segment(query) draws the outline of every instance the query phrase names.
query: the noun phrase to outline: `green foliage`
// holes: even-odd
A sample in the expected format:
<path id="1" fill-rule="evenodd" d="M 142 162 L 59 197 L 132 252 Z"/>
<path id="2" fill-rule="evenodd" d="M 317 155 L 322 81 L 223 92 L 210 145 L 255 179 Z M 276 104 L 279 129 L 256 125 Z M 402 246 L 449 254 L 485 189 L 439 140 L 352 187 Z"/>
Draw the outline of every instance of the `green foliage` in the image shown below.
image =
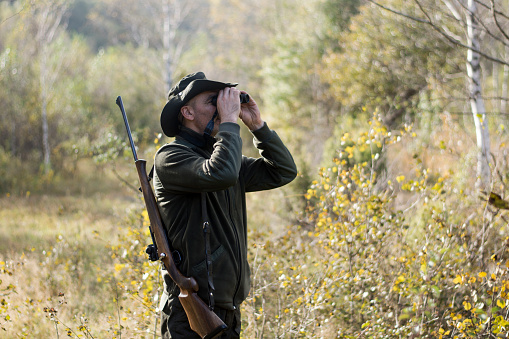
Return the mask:
<path id="1" fill-rule="evenodd" d="M 321 11 L 323 11 L 330 22 L 328 26 L 331 31 L 329 34 L 333 37 L 337 35 L 340 32 L 347 30 L 350 22 L 351 17 L 357 14 L 359 10 L 360 2 L 359 0 L 329 0 L 323 2 L 321 6 Z"/>
<path id="2" fill-rule="evenodd" d="M 323 68 L 320 73 L 324 81 L 330 84 L 333 96 L 351 113 L 360 112 L 363 106 L 371 111 L 378 107 L 382 108 L 385 123 L 391 126 L 396 126 L 402 121 L 409 122 L 420 99 L 419 94 L 433 89 L 440 93 L 446 79 L 442 75 L 452 72 L 456 72 L 463 67 L 463 59 L 458 59 L 458 50 L 451 47 L 432 32 L 424 33 L 423 27 L 401 16 L 384 11 L 372 4 L 360 7 L 360 13 L 351 19 L 349 30 L 338 32 L 340 50 L 332 52 L 325 56 Z M 415 4 L 394 0 L 384 4 L 411 14 L 417 11 Z M 448 86 L 454 85 L 452 81 Z"/>

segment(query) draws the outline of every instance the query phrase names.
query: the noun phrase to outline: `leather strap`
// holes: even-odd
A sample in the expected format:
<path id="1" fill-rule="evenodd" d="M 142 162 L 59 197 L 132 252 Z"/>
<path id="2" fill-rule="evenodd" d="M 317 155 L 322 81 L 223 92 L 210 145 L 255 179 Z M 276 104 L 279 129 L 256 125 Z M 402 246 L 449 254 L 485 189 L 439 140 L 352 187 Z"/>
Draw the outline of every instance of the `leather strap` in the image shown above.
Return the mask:
<path id="1" fill-rule="evenodd" d="M 210 136 L 213 130 L 214 126 L 214 121 L 216 118 L 218 114 L 218 111 L 216 107 L 215 113 L 214 113 L 212 118 L 208 123 L 204 131 L 204 134 Z"/>
<path id="2" fill-rule="evenodd" d="M 214 308 L 214 298 L 213 293 L 215 289 L 213 282 L 212 258 L 211 253 L 210 239 L 211 227 L 208 219 L 208 215 L 206 205 L 206 193 L 202 191 L 201 195 L 202 213 L 203 225 L 203 229 L 205 241 L 206 266 L 207 272 L 208 283 L 209 295 L 209 307 L 212 311 Z"/>

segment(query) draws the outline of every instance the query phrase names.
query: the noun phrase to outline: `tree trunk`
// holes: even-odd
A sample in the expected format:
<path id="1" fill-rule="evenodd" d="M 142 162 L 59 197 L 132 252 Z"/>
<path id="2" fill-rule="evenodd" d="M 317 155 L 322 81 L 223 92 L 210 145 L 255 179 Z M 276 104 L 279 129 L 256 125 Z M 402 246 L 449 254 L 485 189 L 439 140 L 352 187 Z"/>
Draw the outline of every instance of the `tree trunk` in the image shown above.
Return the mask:
<path id="1" fill-rule="evenodd" d="M 493 63 L 492 76 L 493 90 L 494 96 L 495 98 L 499 96 L 500 88 L 499 68 L 499 64 L 497 63 Z M 495 112 L 500 112 L 500 103 L 497 99 L 493 100 L 493 107 Z"/>
<path id="2" fill-rule="evenodd" d="M 502 87 L 500 107 L 502 113 L 505 114 L 507 113 L 507 101 L 508 91 L 509 71 L 509 66 L 505 65 L 504 64 L 503 70 L 503 74 Z M 509 54 L 509 48 L 507 47 L 505 49 L 506 51 L 505 56 L 506 54 L 506 59 Z"/>
<path id="3" fill-rule="evenodd" d="M 42 137 L 43 155 L 44 173 L 47 174 L 50 172 L 51 168 L 50 153 L 49 138 L 49 134 L 47 114 L 47 104 L 48 100 L 47 93 L 47 49 L 43 44 L 40 54 L 40 83 L 41 89 L 40 93 L 41 107 Z"/>
<path id="4" fill-rule="evenodd" d="M 15 158 L 17 150 L 16 145 L 16 123 L 13 118 L 11 125 L 11 146 L 11 156 Z"/>
<path id="5" fill-rule="evenodd" d="M 49 2 L 39 2 L 32 9 L 36 24 L 35 39 L 37 43 L 37 50 L 39 61 L 40 73 L 39 77 L 40 93 L 41 114 L 42 134 L 43 161 L 44 171 L 45 175 L 51 171 L 51 159 L 50 155 L 51 151 L 49 140 L 49 135 L 47 107 L 53 86 L 58 74 L 57 70 L 49 69 L 49 46 L 53 41 L 59 30 L 64 30 L 67 23 L 63 21 L 63 17 L 67 10 L 70 2 L 63 0 L 55 1 Z"/>
<path id="6" fill-rule="evenodd" d="M 162 0 L 163 24 L 163 38 L 162 36 L 163 44 L 163 51 L 164 71 L 163 77 L 165 82 L 166 88 L 165 93 L 168 93 L 172 86 L 172 65 L 170 57 L 170 47 L 172 38 L 170 32 L 170 6 L 167 0 Z"/>
<path id="7" fill-rule="evenodd" d="M 189 33 L 186 33 L 180 30 L 181 26 L 198 7 L 199 3 L 191 1 L 177 0 L 161 0 L 163 19 L 163 30 L 162 34 L 163 50 L 164 72 L 163 77 L 165 81 L 167 92 L 171 89 L 175 69 L 177 64 L 184 49 L 189 43 Z"/>
<path id="8" fill-rule="evenodd" d="M 491 177 L 489 165 L 490 145 L 490 141 L 487 117 L 483 99 L 482 97 L 480 56 L 478 52 L 480 50 L 479 31 L 476 21 L 476 16 L 477 10 L 475 0 L 468 0 L 467 27 L 467 38 L 469 49 L 467 53 L 467 68 L 470 91 L 470 100 L 471 108 L 475 124 L 478 150 L 477 173 L 477 184 L 481 189 L 488 190 L 490 185 Z"/>

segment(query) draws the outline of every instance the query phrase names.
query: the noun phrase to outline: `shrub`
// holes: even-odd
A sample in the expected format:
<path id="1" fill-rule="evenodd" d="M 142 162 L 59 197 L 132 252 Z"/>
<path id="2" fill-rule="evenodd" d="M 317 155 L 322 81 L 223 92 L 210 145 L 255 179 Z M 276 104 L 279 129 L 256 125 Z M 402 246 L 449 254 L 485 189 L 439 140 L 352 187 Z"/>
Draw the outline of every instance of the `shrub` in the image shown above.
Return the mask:
<path id="1" fill-rule="evenodd" d="M 347 133 L 342 137 L 342 146 L 331 167 L 321 169 L 318 178 L 305 195 L 309 203 L 298 224 L 288 228 L 288 233 L 274 240 L 265 235 L 253 233 L 253 294 L 246 304 L 248 316 L 245 336 L 261 337 L 268 332 L 276 337 L 357 338 L 439 338 L 477 338 L 500 335 L 509 329 L 507 299 L 508 278 L 506 238 L 503 232 L 507 222 L 497 217 L 498 211 L 490 211 L 478 198 L 476 193 L 462 191 L 455 186 L 453 176 L 434 173 L 416 155 L 412 178 L 398 173 L 391 178 L 385 172 L 385 179 L 377 171 L 376 161 L 385 161 L 388 149 L 402 142 L 409 143 L 416 137 L 409 126 L 397 133 L 387 131 L 375 115 L 370 124 L 370 130 L 355 139 Z M 372 146 L 371 162 L 355 162 L 355 152 L 365 152 L 367 144 Z"/>

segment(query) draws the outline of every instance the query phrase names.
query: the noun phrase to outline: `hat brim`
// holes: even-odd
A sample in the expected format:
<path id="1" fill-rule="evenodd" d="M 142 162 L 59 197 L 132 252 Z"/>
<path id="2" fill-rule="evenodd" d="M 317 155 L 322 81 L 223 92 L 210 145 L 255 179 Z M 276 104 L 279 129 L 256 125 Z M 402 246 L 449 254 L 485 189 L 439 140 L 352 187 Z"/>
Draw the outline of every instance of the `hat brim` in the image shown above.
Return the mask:
<path id="1" fill-rule="evenodd" d="M 237 83 L 229 83 L 221 82 L 205 79 L 198 79 L 193 81 L 179 94 L 171 97 L 163 108 L 160 119 L 160 123 L 164 134 L 169 137 L 175 137 L 179 132 L 180 128 L 178 118 L 181 108 L 191 99 L 195 96 L 203 92 L 220 90 L 229 87 L 234 87 L 238 85 Z"/>

